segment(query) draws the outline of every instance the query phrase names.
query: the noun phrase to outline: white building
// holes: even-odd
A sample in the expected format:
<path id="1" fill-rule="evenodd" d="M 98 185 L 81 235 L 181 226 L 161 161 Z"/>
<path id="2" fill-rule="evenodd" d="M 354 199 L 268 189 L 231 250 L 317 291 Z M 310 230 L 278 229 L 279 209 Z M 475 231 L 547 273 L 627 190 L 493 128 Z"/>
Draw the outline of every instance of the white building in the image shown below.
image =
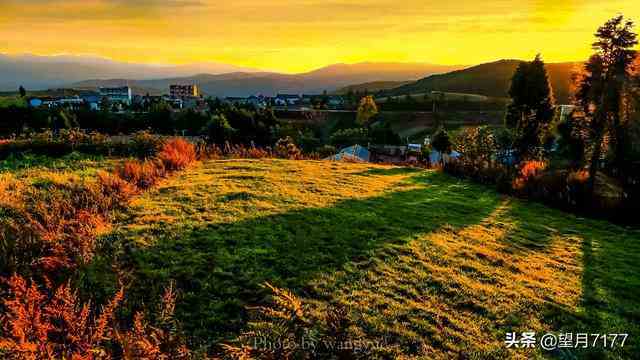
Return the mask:
<path id="1" fill-rule="evenodd" d="M 130 105 L 132 101 L 132 91 L 130 87 L 124 86 L 125 87 L 107 88 L 100 88 L 99 90 L 100 98 L 107 98 L 110 102 L 117 103 L 121 103 L 125 104 Z"/>

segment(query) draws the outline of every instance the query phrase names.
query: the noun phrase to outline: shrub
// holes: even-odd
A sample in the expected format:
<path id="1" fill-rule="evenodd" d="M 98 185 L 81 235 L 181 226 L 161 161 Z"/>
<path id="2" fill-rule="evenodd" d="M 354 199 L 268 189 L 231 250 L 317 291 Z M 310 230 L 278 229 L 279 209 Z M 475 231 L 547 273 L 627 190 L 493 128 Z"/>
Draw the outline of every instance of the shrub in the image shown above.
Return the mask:
<path id="1" fill-rule="evenodd" d="M 128 144 L 133 152 L 133 155 L 144 158 L 151 157 L 153 156 L 160 150 L 164 143 L 162 137 L 153 134 L 147 131 L 139 131 L 134 134 L 131 139 L 131 144 Z"/>
<path id="2" fill-rule="evenodd" d="M 5 205 L 0 206 L 0 277 L 9 275 L 17 271 L 26 272 L 35 259 L 39 259 L 45 254 L 45 250 L 43 246 L 43 241 L 40 235 L 40 227 L 33 223 L 26 212 L 16 206 Z"/>
<path id="3" fill-rule="evenodd" d="M 334 155 L 338 152 L 335 146 L 327 145 L 323 145 L 325 146 L 320 147 L 316 150 L 320 157 L 325 158 Z"/>
<path id="4" fill-rule="evenodd" d="M 194 145 L 182 139 L 173 139 L 164 144 L 157 156 L 164 165 L 165 169 L 169 171 L 176 171 L 184 169 L 192 163 L 196 161 L 196 150 Z"/>
<path id="5" fill-rule="evenodd" d="M 513 188 L 517 191 L 526 191 L 525 187 L 529 186 L 533 183 L 535 178 L 539 175 L 545 170 L 547 166 L 546 162 L 542 161 L 531 160 L 523 163 L 520 168 L 518 176 L 514 181 Z"/>
<path id="6" fill-rule="evenodd" d="M 115 171 L 118 176 L 128 182 L 143 190 L 155 185 L 160 178 L 165 175 L 164 165 L 161 161 L 147 160 L 143 161 L 135 160 L 128 160 L 123 165 L 116 167 Z"/>
<path id="7" fill-rule="evenodd" d="M 267 158 L 271 156 L 270 152 L 264 149 L 255 147 L 252 147 L 247 151 L 246 156 L 249 158 L 256 159 Z"/>
<path id="8" fill-rule="evenodd" d="M 99 171 L 96 182 L 80 182 L 74 179 L 55 179 L 26 186 L 9 176 L 0 176 L 0 278 L 14 274 L 0 290 L 3 295 L 0 317 L 0 353 L 9 359 L 69 358 L 82 359 L 121 357 L 147 359 L 185 359 L 190 356 L 177 322 L 173 318 L 175 295 L 172 287 L 164 294 L 162 310 L 154 323 L 146 322 L 144 309 L 136 313 L 133 330 L 121 330 L 115 322 L 114 312 L 123 299 L 122 289 L 100 313 L 88 303 L 79 302 L 76 290 L 71 289 L 70 282 L 79 266 L 92 260 L 95 251 L 97 234 L 106 226 L 112 211 L 120 207 L 125 207 L 135 193 L 154 184 L 167 174 L 167 165 L 170 171 L 181 169 L 195 160 L 195 146 L 180 140 L 174 140 L 164 145 L 162 154 L 153 159 L 128 161 L 116 168 L 115 175 Z"/>
<path id="9" fill-rule="evenodd" d="M 75 151 L 91 154 L 133 156 L 145 158 L 153 156 L 161 147 L 164 141 L 161 137 L 145 132 L 139 132 L 132 136 L 131 141 L 119 141 L 98 133 L 87 133 L 77 129 L 61 130 L 56 134 L 50 131 L 28 134 L 17 139 L 0 142 L 0 160 L 13 155 L 21 155 L 26 152 L 54 157 L 63 156 Z"/>
<path id="10" fill-rule="evenodd" d="M 433 149 L 443 154 L 450 154 L 452 150 L 452 144 L 449 136 L 447 131 L 441 126 L 432 136 L 431 145 Z"/>
<path id="11" fill-rule="evenodd" d="M 140 311 L 135 314 L 132 329 L 124 331 L 116 331 L 114 337 L 121 349 L 122 354 L 125 359 L 191 359 L 191 353 L 185 344 L 185 340 L 183 336 L 178 323 L 174 317 L 176 296 L 172 283 L 165 290 L 161 300 L 161 305 L 157 315 L 157 320 L 156 324 L 149 324 L 144 313 Z"/>
<path id="12" fill-rule="evenodd" d="M 301 152 L 296 145 L 291 137 L 286 137 L 279 140 L 276 144 L 274 150 L 276 156 L 280 158 L 289 159 L 302 159 L 302 155 Z"/>
<path id="13" fill-rule="evenodd" d="M 93 256 L 96 235 L 106 224 L 106 214 L 114 202 L 97 190 L 97 185 L 87 185 L 75 183 L 58 183 L 54 182 L 27 187 L 13 199 L 13 204 L 0 204 L 0 248 L 2 259 L 0 272 L 5 275 L 17 271 L 24 273 L 52 273 L 57 275 L 60 270 L 71 269 L 90 260 Z"/>
<path id="14" fill-rule="evenodd" d="M 97 192 L 96 197 L 101 196 L 105 202 L 105 208 L 112 209 L 124 208 L 135 194 L 137 190 L 135 186 L 116 175 L 105 171 L 99 171 L 97 174 L 97 183 L 93 190 Z"/>
<path id="15" fill-rule="evenodd" d="M 472 127 L 470 128 L 465 128 L 459 133 L 455 137 L 453 141 L 455 145 L 455 150 L 461 154 L 461 160 L 465 162 L 478 164 L 485 163 L 489 164 L 491 161 L 493 156 L 496 152 L 497 146 L 494 136 L 487 127 Z"/>
<path id="16" fill-rule="evenodd" d="M 54 290 L 39 286 L 34 281 L 30 282 L 15 274 L 8 280 L 9 294 L 3 301 L 3 305 L 6 310 L 2 316 L 2 335 L 0 339 L 0 351 L 6 352 L 8 359 L 36 359 L 53 358 L 88 359 L 96 356 L 105 358 L 106 352 L 105 343 L 111 336 L 112 330 L 111 325 L 115 310 L 123 297 L 123 291 L 118 292 L 109 304 L 98 314 L 88 303 L 82 304 L 78 299 L 77 292 L 73 291 L 68 283 Z"/>
<path id="17" fill-rule="evenodd" d="M 223 157 L 223 152 L 221 148 L 215 144 L 209 144 L 205 142 L 199 142 L 196 146 L 197 159 L 201 160 L 208 159 L 219 159 Z"/>
<path id="18" fill-rule="evenodd" d="M 55 179 L 30 186 L 18 185 L 17 181 L 4 177 L 0 189 L 0 275 L 7 275 L 17 271 L 24 274 L 41 274 L 54 273 L 61 276 L 66 275 L 58 271 L 73 269 L 79 265 L 90 261 L 94 256 L 96 236 L 106 226 L 113 210 L 125 207 L 137 190 L 150 187 L 165 175 L 164 165 L 160 160 L 136 161 L 127 162 L 116 169 L 116 175 L 99 171 L 96 182 L 79 182 L 73 179 Z"/>
<path id="19" fill-rule="evenodd" d="M 100 312 L 90 303 L 81 303 L 77 293 L 68 283 L 53 289 L 49 284 L 42 286 L 33 281 L 29 281 L 15 274 L 7 282 L 9 294 L 1 301 L 5 311 L 0 317 L 0 353 L 7 359 L 109 359 L 113 358 L 136 359 L 189 359 L 190 354 L 179 326 L 173 316 L 173 311 L 176 297 L 172 284 L 165 290 L 156 323 L 150 324 L 145 320 L 145 313 L 141 311 L 136 313 L 131 330 L 122 329 L 116 321 L 116 313 L 124 298 L 124 290 L 120 289 Z"/>
<path id="20" fill-rule="evenodd" d="M 206 125 L 201 131 L 206 139 L 207 143 L 212 144 L 222 144 L 226 141 L 231 140 L 238 131 L 232 127 L 227 120 L 224 114 L 219 114 L 211 117 L 210 121 Z"/>
<path id="21" fill-rule="evenodd" d="M 369 131 L 365 128 L 354 128 L 350 129 L 345 129 L 339 130 L 332 134 L 330 138 L 331 144 L 337 147 L 352 146 L 350 145 L 358 144 L 362 146 L 366 146 L 371 140 L 369 135 Z"/>

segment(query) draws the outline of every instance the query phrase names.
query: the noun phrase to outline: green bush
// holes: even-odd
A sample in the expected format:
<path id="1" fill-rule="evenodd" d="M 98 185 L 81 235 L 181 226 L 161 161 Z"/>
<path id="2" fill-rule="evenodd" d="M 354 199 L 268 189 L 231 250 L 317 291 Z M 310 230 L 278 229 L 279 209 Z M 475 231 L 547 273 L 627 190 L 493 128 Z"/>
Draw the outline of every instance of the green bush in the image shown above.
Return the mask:
<path id="1" fill-rule="evenodd" d="M 331 144 L 338 147 L 350 146 L 356 144 L 364 146 L 370 142 L 369 131 L 365 128 L 353 128 L 351 129 L 347 129 L 339 130 L 332 134 L 330 140 Z"/>
<path id="2" fill-rule="evenodd" d="M 112 138 L 98 133 L 88 133 L 78 130 L 62 130 L 55 134 L 50 131 L 28 134 L 19 138 L 0 142 L 0 160 L 11 158 L 11 156 L 22 156 L 26 154 L 43 155 L 54 158 L 65 156 L 74 152 L 92 155 L 117 156 L 134 156 L 144 158 L 153 156 L 161 147 L 165 143 L 162 137 L 145 132 L 139 132 L 132 136 L 130 140 L 116 141 Z"/>

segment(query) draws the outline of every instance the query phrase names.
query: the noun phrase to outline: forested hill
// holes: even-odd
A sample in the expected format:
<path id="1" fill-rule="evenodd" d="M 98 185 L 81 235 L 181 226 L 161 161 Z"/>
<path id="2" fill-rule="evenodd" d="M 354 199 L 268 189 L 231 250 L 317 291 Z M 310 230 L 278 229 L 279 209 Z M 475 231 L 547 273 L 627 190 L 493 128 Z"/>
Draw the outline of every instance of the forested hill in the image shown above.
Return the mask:
<path id="1" fill-rule="evenodd" d="M 521 60 L 501 60 L 495 62 L 482 64 L 464 69 L 442 74 L 432 75 L 411 83 L 386 91 L 384 95 L 395 96 L 413 94 L 419 94 L 434 91 L 440 91 L 466 93 L 497 97 L 507 97 L 511 79 L 514 72 Z M 547 63 L 546 66 L 557 102 L 563 104 L 569 102 L 571 77 L 572 72 L 579 69 L 580 63 Z"/>

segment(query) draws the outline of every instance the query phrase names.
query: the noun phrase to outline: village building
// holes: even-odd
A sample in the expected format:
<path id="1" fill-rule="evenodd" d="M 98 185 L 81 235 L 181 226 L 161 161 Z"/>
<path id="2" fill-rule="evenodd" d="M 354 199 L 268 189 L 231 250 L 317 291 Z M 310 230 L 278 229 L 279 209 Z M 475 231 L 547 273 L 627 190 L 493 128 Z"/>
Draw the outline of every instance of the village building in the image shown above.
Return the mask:
<path id="1" fill-rule="evenodd" d="M 109 100 L 110 102 L 115 103 L 121 103 L 129 105 L 132 103 L 132 89 L 127 86 L 122 87 L 103 87 L 99 88 L 99 95 L 101 99 L 105 98 Z"/>
<path id="2" fill-rule="evenodd" d="M 179 85 L 170 85 L 169 91 L 171 98 L 183 98 L 196 97 L 201 96 L 197 85 L 193 84 L 183 85 Z"/>

